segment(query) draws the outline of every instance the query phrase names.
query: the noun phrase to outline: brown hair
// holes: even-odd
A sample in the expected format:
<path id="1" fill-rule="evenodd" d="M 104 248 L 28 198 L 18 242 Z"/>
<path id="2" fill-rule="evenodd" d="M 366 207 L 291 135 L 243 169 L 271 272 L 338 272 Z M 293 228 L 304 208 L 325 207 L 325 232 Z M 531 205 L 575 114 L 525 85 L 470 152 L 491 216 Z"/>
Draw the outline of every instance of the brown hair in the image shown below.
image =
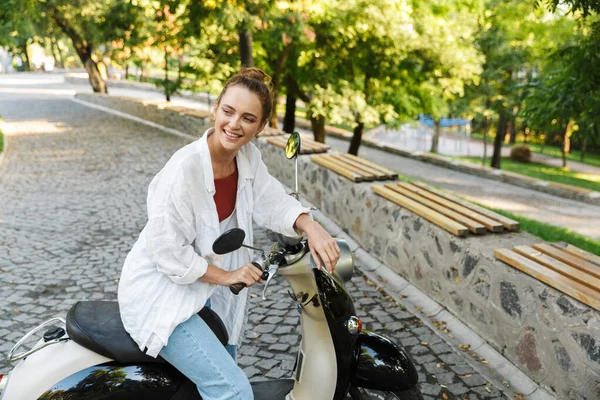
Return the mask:
<path id="1" fill-rule="evenodd" d="M 257 95 L 261 103 L 263 113 L 261 122 L 266 121 L 271 115 L 273 104 L 273 97 L 270 86 L 271 86 L 271 77 L 261 70 L 261 69 L 253 67 L 241 68 L 240 72 L 228 79 L 216 102 L 217 107 L 219 105 L 222 97 L 231 86 L 240 85 Z"/>

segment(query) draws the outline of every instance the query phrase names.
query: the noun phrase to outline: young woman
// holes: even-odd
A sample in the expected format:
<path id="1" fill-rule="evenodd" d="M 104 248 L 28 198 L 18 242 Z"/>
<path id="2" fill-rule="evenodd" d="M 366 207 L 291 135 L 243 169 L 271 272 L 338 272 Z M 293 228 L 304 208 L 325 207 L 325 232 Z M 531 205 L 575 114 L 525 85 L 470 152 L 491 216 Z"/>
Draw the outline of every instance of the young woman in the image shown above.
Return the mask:
<path id="1" fill-rule="evenodd" d="M 235 362 L 235 346 L 240 340 L 246 316 L 247 289 L 236 296 L 229 291 L 230 284 L 242 282 L 248 287 L 260 281 L 260 271 L 250 264 L 250 253 L 244 249 L 223 256 L 214 254 L 212 244 L 219 235 L 236 226 L 247 233 L 246 243 L 252 245 L 252 222 L 288 236 L 306 235 L 315 261 L 332 272 L 339 257 L 339 249 L 335 241 L 309 214 L 309 210 L 284 192 L 282 185 L 269 174 L 257 148 L 250 142 L 264 127 L 271 113 L 272 97 L 266 75 L 257 68 L 243 69 L 227 82 L 214 107 L 214 128 L 209 129 L 199 140 L 178 150 L 150 183 L 147 200 L 148 222 L 126 259 L 119 284 L 118 299 L 123 324 L 135 342 L 150 356 L 161 356 L 195 383 L 204 400 L 227 399 L 253 399 L 251 387 L 245 375 Z M 229 334 L 229 344 L 225 349 L 197 313 L 207 304 L 222 318 Z"/>

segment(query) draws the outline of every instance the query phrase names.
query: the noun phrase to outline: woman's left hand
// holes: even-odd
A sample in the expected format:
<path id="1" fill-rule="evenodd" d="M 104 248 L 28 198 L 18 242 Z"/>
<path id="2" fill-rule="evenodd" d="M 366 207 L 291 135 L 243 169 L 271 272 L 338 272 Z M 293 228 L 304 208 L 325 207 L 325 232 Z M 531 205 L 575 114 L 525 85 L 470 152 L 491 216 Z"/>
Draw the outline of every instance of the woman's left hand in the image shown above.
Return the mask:
<path id="1" fill-rule="evenodd" d="M 314 260 L 320 270 L 324 263 L 326 268 L 329 273 L 333 273 L 335 269 L 335 266 L 340 257 L 340 249 L 335 240 L 318 222 L 310 220 L 305 214 L 302 214 L 295 223 L 297 227 L 306 234 L 310 250 Z M 303 218 L 304 215 L 307 219 Z"/>

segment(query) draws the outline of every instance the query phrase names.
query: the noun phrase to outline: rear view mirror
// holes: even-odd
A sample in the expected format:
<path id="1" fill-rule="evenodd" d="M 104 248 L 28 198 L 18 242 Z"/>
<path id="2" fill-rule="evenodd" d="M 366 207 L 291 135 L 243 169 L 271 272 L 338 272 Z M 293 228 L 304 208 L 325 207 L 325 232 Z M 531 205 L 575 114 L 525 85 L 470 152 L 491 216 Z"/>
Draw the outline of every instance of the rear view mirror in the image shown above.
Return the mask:
<path id="1" fill-rule="evenodd" d="M 285 150 L 286 158 L 291 159 L 297 156 L 300 152 L 301 143 L 300 134 L 297 132 L 293 132 L 288 139 L 287 142 Z"/>
<path id="2" fill-rule="evenodd" d="M 224 233 L 217 238 L 213 244 L 213 251 L 217 254 L 221 255 L 226 254 L 239 249 L 242 245 L 245 238 L 245 232 L 241 229 L 237 228 L 233 228 Z"/>

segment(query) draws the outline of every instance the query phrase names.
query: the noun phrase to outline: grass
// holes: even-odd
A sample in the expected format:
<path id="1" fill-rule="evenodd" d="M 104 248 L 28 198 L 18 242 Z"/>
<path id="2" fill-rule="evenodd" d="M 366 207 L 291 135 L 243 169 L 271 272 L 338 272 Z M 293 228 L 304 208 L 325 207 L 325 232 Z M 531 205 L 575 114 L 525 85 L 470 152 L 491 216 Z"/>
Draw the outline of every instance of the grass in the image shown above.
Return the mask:
<path id="1" fill-rule="evenodd" d="M 542 180 L 566 184 L 600 192 L 600 175 L 580 173 L 559 167 L 550 166 L 538 163 L 521 163 L 514 161 L 509 158 L 503 158 L 501 162 L 501 169 L 507 171 L 518 173 Z M 454 157 L 457 159 L 469 162 L 480 164 L 482 160 L 478 157 Z"/>
<path id="2" fill-rule="evenodd" d="M 562 152 L 561 147 L 549 145 L 544 145 L 542 150 L 542 144 L 530 143 L 525 143 L 530 147 L 531 151 L 537 153 L 558 158 L 562 158 Z M 600 155 L 588 152 L 586 152 L 583 163 L 586 164 L 600 167 Z M 580 159 L 581 152 L 578 150 L 573 150 L 567 154 L 567 160 L 581 162 Z M 474 131 L 471 135 L 472 138 L 483 141 L 483 134 Z M 489 144 L 493 144 L 494 138 L 494 134 L 489 134 L 487 142 Z M 515 144 L 524 144 L 521 140 Z"/>
<path id="3" fill-rule="evenodd" d="M 563 228 L 533 220 L 498 209 L 479 204 L 481 206 L 511 219 L 518 221 L 521 225 L 521 230 L 527 232 L 544 240 L 550 242 L 556 242 L 560 241 L 568 243 L 581 249 L 596 255 L 600 256 L 600 241 L 595 240 L 573 232 L 569 229 Z"/>

